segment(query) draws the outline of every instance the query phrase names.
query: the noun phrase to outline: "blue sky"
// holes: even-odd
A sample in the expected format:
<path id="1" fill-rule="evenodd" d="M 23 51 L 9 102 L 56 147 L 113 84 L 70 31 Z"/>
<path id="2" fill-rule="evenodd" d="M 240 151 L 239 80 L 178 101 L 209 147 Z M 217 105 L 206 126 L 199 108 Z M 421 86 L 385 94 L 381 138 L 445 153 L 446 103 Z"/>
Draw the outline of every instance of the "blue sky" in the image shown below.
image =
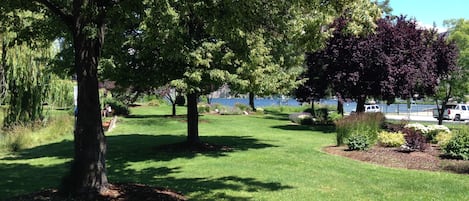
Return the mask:
<path id="1" fill-rule="evenodd" d="M 393 9 L 393 14 L 398 15 L 403 14 L 409 17 L 413 17 L 424 26 L 433 26 L 434 21 L 439 29 L 443 29 L 443 21 L 449 19 L 457 19 L 462 18 L 469 19 L 469 0 L 390 0 L 390 5 Z"/>

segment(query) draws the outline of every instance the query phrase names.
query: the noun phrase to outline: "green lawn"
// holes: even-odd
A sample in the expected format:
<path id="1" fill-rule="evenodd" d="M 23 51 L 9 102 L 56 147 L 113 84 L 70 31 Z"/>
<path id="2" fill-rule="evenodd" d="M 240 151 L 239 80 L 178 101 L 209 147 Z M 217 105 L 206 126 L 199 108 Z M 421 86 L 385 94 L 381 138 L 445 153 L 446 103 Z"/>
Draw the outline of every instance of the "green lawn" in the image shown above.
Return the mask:
<path id="1" fill-rule="evenodd" d="M 274 113 L 261 116 L 231 116 L 203 115 L 199 127 L 202 140 L 210 143 L 230 146 L 234 150 L 203 153 L 175 153 L 156 151 L 155 146 L 185 141 L 186 125 L 183 118 L 170 118 L 163 116 L 170 113 L 170 107 L 139 107 L 131 109 L 134 115 L 130 118 L 120 118 L 117 127 L 108 135 L 108 177 L 111 182 L 127 182 L 140 183 L 171 188 L 184 194 L 192 200 L 469 200 L 469 175 L 387 168 L 327 154 L 321 151 L 322 147 L 335 144 L 335 134 L 331 127 L 318 127 L 312 128 L 290 124 L 287 118 L 288 114 Z M 70 136 L 65 136 L 64 140 L 25 150 L 17 155 L 0 158 L 0 200 L 10 196 L 33 191 L 43 188 L 57 187 L 61 178 L 67 171 L 72 154 L 72 142 Z M 178 108 L 178 112 L 184 113 L 184 108 Z"/>

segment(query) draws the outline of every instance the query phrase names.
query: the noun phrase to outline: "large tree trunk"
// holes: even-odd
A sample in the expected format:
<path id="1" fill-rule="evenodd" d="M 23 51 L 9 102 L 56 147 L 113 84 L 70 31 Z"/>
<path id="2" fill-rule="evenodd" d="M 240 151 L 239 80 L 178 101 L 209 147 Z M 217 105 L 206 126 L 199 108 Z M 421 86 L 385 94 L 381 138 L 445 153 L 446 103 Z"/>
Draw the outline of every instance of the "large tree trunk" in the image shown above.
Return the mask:
<path id="1" fill-rule="evenodd" d="M 312 117 L 316 117 L 314 104 L 314 100 L 312 100 L 311 103 L 311 113 Z"/>
<path id="2" fill-rule="evenodd" d="M 365 112 L 365 107 L 364 107 L 366 99 L 366 96 L 363 95 L 359 97 L 357 101 L 356 111 L 357 113 L 361 113 Z"/>
<path id="3" fill-rule="evenodd" d="M 176 116 L 176 103 L 174 102 L 172 102 L 172 116 Z"/>
<path id="4" fill-rule="evenodd" d="M 173 99 L 171 95 L 167 95 L 167 97 L 171 103 L 172 107 L 172 116 L 176 116 L 176 103 L 175 99 Z"/>
<path id="5" fill-rule="evenodd" d="M 103 35 L 97 39 L 91 39 L 77 31 L 74 35 L 75 63 L 78 85 L 78 110 L 74 135 L 74 158 L 72 162 L 70 177 L 64 181 L 65 193 L 71 194 L 79 196 L 84 194 L 88 197 L 99 193 L 103 193 L 108 188 L 108 182 L 106 174 L 105 160 L 106 148 L 106 139 L 103 132 L 98 89 L 97 69 L 102 47 L 102 43 L 104 39 Z"/>
<path id="6" fill-rule="evenodd" d="M 255 105 L 254 101 L 255 95 L 253 92 L 249 92 L 249 105 L 253 111 L 256 111 Z"/>
<path id="7" fill-rule="evenodd" d="M 195 93 L 189 93 L 187 96 L 187 119 L 188 131 L 187 142 L 190 144 L 196 144 L 200 143 L 198 128 L 198 118 L 199 118 L 197 106 L 198 98 L 198 94 L 194 92 Z"/>
<path id="8" fill-rule="evenodd" d="M 446 109 L 446 106 L 452 93 L 452 88 L 450 85 L 448 89 L 447 87 L 447 90 L 443 99 L 441 103 L 441 109 L 438 109 L 438 100 L 435 98 L 438 111 L 438 125 L 442 125 L 443 123 L 444 114 Z"/>
<path id="9" fill-rule="evenodd" d="M 337 108 L 338 114 L 341 114 L 339 115 L 344 116 L 344 112 L 343 101 L 340 99 L 338 99 Z"/>

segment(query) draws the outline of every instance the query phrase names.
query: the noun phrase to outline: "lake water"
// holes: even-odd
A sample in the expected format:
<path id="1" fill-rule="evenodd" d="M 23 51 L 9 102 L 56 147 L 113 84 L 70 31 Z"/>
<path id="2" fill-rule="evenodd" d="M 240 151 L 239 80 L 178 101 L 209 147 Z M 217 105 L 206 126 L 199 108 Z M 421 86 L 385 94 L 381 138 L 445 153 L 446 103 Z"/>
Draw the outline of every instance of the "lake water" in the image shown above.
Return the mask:
<path id="1" fill-rule="evenodd" d="M 385 113 L 407 113 L 408 111 L 413 112 L 426 112 L 430 114 L 432 113 L 432 109 L 437 107 L 435 105 L 417 104 L 411 104 L 411 107 L 409 111 L 406 104 L 393 104 L 389 105 L 383 104 L 377 104 L 381 107 L 381 111 Z M 255 103 L 256 107 L 277 106 L 283 105 L 286 106 L 299 106 L 302 104 L 294 99 L 284 99 L 276 98 L 278 99 L 260 98 L 256 98 Z M 247 104 L 249 103 L 248 99 L 240 98 L 213 98 L 211 103 L 218 103 L 222 105 L 229 106 L 233 107 L 236 103 Z M 356 102 L 345 102 L 344 105 L 344 112 L 349 113 L 356 108 Z M 331 99 L 321 99 L 319 102 L 322 104 L 328 105 L 337 106 L 337 100 Z"/>

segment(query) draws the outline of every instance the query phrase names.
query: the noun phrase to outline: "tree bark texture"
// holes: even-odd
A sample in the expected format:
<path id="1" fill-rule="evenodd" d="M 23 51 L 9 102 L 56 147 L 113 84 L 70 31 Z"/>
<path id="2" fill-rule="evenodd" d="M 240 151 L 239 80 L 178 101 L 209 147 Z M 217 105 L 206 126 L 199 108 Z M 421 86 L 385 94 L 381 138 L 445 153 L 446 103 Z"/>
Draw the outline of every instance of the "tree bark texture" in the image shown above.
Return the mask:
<path id="1" fill-rule="evenodd" d="M 337 109 L 338 113 L 342 116 L 344 116 L 344 112 L 343 101 L 340 99 L 339 98 L 337 105 Z"/>
<path id="2" fill-rule="evenodd" d="M 98 86 L 97 69 L 102 47 L 102 43 L 104 38 L 104 32 L 100 38 L 88 38 L 78 30 L 74 34 L 75 64 L 78 86 L 78 107 L 76 127 L 74 133 L 74 158 L 71 169 L 69 184 L 62 184 L 70 186 L 68 188 L 69 194 L 78 195 L 91 195 L 102 192 L 107 189 L 108 185 L 105 162 L 106 148 L 106 140 L 102 126 Z"/>
<path id="3" fill-rule="evenodd" d="M 316 117 L 315 109 L 314 104 L 314 100 L 312 100 L 311 103 L 311 113 L 312 117 Z"/>
<path id="4" fill-rule="evenodd" d="M 194 92 L 193 93 L 189 93 L 187 96 L 187 119 L 188 131 L 187 142 L 190 144 L 196 144 L 200 143 L 198 128 L 198 118 L 199 118 L 197 106 L 198 98 L 198 94 Z"/>
<path id="5" fill-rule="evenodd" d="M 365 112 L 365 107 L 364 107 L 366 99 L 366 96 L 363 95 L 359 97 L 357 101 L 356 111 L 357 113 L 361 113 Z"/>
<path id="6" fill-rule="evenodd" d="M 253 111 L 256 111 L 255 105 L 254 101 L 255 95 L 253 92 L 249 92 L 249 105 Z"/>

